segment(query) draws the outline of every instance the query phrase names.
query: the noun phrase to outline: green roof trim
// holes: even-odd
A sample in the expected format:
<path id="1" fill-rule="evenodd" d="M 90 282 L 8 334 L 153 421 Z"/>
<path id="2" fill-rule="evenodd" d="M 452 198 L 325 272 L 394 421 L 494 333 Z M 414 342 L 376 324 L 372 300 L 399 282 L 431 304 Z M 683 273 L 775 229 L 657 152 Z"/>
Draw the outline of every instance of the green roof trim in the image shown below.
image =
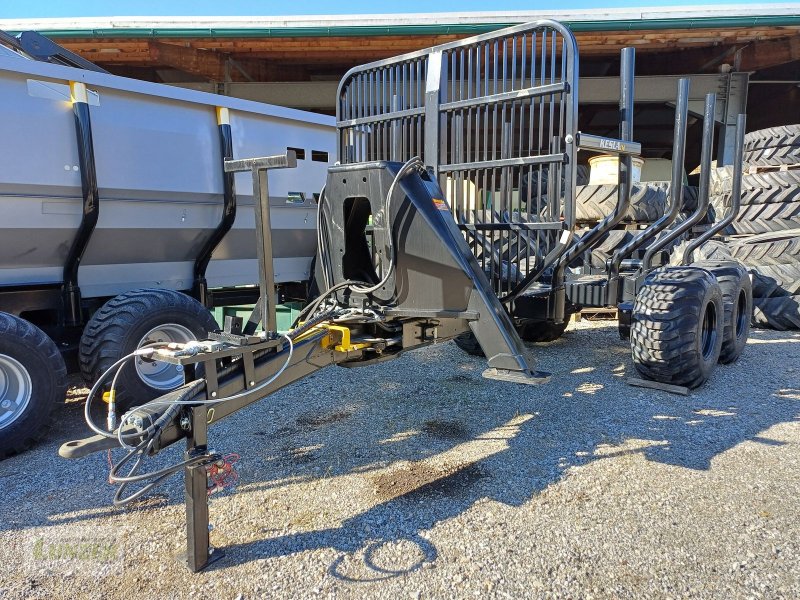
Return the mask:
<path id="1" fill-rule="evenodd" d="M 518 24 L 519 22 L 508 23 L 375 26 L 325 26 L 303 27 L 209 29 L 205 28 L 138 28 L 38 30 L 42 34 L 55 38 L 112 38 L 116 37 L 139 38 L 224 38 L 345 37 L 372 36 L 472 34 L 479 34 Z M 639 31 L 673 29 L 738 28 L 747 27 L 800 26 L 800 15 L 783 15 L 779 16 L 743 16 L 721 17 L 630 20 L 616 20 L 563 22 L 575 32 L 628 31 Z"/>

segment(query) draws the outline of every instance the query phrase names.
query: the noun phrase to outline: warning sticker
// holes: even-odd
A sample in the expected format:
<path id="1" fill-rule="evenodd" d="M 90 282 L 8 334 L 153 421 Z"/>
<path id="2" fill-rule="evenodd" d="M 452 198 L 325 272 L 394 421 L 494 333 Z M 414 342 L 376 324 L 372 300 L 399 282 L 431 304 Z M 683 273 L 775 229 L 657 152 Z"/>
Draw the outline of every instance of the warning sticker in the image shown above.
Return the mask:
<path id="1" fill-rule="evenodd" d="M 449 212 L 449 207 L 445 201 L 441 199 L 437 198 L 433 198 L 434 207 L 440 210 Z"/>

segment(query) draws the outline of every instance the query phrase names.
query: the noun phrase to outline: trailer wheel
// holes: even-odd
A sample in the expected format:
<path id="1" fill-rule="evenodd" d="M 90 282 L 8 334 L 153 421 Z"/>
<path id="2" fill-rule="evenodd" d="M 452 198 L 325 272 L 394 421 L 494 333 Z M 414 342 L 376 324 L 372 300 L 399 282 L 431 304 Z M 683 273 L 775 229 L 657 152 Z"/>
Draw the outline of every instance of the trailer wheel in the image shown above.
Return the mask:
<path id="1" fill-rule="evenodd" d="M 453 340 L 460 349 L 472 356 L 485 357 L 485 354 L 480 345 L 476 337 L 472 331 L 468 331 L 457 336 Z"/>
<path id="2" fill-rule="evenodd" d="M 146 345 L 156 342 L 186 342 L 205 338 L 209 332 L 218 328 L 210 312 L 196 300 L 178 291 L 159 289 L 141 289 L 122 294 L 110 300 L 96 312 L 85 328 L 80 344 L 80 365 L 82 374 L 87 383 L 92 384 L 119 359 Z M 147 401 L 183 384 L 183 372 L 174 365 L 143 358 L 136 358 L 122 366 L 117 385 L 118 401 L 119 406 L 129 406 Z"/>
<path id="3" fill-rule="evenodd" d="M 747 271 L 740 263 L 733 261 L 703 261 L 692 265 L 707 270 L 713 274 L 721 289 L 723 297 L 724 320 L 723 339 L 719 362 L 725 364 L 735 362 L 744 350 L 749 334 L 753 310 L 753 288 Z"/>
<path id="4" fill-rule="evenodd" d="M 724 314 L 722 292 L 713 275 L 704 269 L 692 267 L 667 267 L 655 271 L 647 277 L 634 302 L 632 314 L 631 337 L 632 360 L 637 371 L 646 379 L 686 386 L 692 388 L 702 385 L 711 375 L 718 361 L 722 347 Z"/>
<path id="5" fill-rule="evenodd" d="M 0 458 L 25 450 L 45 435 L 50 425 L 52 413 L 56 405 L 65 399 L 67 373 L 63 359 L 55 343 L 40 329 L 20 318 L 0 312 Z"/>
<path id="6" fill-rule="evenodd" d="M 517 326 L 517 330 L 521 339 L 527 342 L 539 343 L 550 342 L 560 338 L 564 333 L 569 322 L 557 323 L 542 321 L 527 320 L 522 322 Z"/>

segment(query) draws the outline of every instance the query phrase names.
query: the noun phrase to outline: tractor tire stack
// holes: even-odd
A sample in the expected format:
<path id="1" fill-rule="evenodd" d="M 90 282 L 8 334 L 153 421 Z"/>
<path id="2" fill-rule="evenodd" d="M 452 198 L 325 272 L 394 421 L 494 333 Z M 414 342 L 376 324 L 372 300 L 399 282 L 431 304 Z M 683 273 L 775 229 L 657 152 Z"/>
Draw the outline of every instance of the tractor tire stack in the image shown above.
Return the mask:
<path id="1" fill-rule="evenodd" d="M 769 128 L 749 133 L 745 137 L 745 146 L 740 211 L 725 233 L 731 236 L 726 243 L 728 252 L 748 268 L 752 278 L 754 302 L 753 325 L 781 330 L 800 329 L 800 124 Z M 714 220 L 720 220 L 730 207 L 733 168 L 728 166 L 712 171 L 710 194 L 710 212 Z"/>
<path id="2" fill-rule="evenodd" d="M 608 260 L 616 250 L 631 241 L 640 231 L 660 218 L 669 210 L 672 200 L 671 186 L 669 181 L 653 181 L 639 183 L 632 186 L 630 206 L 618 227 L 608 232 L 591 251 L 590 262 L 593 269 L 604 270 Z M 584 235 L 595 225 L 611 213 L 617 203 L 618 185 L 587 185 L 576 187 L 576 221 L 584 227 L 578 232 L 579 236 Z M 682 206 L 676 222 L 683 220 L 697 208 L 698 187 L 684 185 L 682 192 Z M 640 258 L 643 254 L 645 245 L 632 258 Z M 686 238 L 684 236 L 673 242 L 673 246 Z M 666 247 L 665 251 L 670 252 L 672 247 Z M 574 266 L 582 264 L 582 258 Z"/>

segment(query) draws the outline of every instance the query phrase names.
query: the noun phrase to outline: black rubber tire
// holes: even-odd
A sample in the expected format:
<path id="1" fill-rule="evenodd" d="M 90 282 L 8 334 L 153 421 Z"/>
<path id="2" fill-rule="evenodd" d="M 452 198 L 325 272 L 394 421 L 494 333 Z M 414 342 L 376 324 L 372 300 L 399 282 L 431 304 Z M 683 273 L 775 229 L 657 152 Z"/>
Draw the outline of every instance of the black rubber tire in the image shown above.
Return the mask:
<path id="1" fill-rule="evenodd" d="M 586 185 L 576 187 L 576 221 L 580 223 L 597 223 L 610 214 L 617 205 L 618 197 L 618 185 Z M 631 203 L 622 220 L 626 222 L 651 223 L 664 215 L 666 209 L 667 185 L 660 183 L 642 183 L 633 186 L 631 192 Z"/>
<path id="2" fill-rule="evenodd" d="M 480 357 L 485 357 L 485 354 L 480 345 L 476 337 L 472 331 L 468 331 L 457 336 L 453 340 L 457 346 L 469 355 Z"/>
<path id="3" fill-rule="evenodd" d="M 580 267 L 584 262 L 588 254 L 591 266 L 596 269 L 605 269 L 606 261 L 612 256 L 615 251 L 634 237 L 634 232 L 623 229 L 613 229 L 603 236 L 600 241 L 592 248 L 590 252 L 584 253 L 575 259 L 570 265 L 572 267 Z M 577 232 L 577 237 L 579 238 L 587 234 L 591 230 L 587 228 Z"/>
<path id="4" fill-rule="evenodd" d="M 180 292 L 162 289 L 140 289 L 124 293 L 110 300 L 95 313 L 85 328 L 80 342 L 79 359 L 81 373 L 87 383 L 91 385 L 119 359 L 133 352 L 145 334 L 158 325 L 175 324 L 185 327 L 198 339 L 205 339 L 209 331 L 218 330 L 218 325 L 209 311 L 196 300 Z M 117 396 L 118 407 L 122 408 L 140 404 L 167 393 L 149 385 L 139 377 L 132 364 L 126 364 L 118 377 Z"/>
<path id="5" fill-rule="evenodd" d="M 789 124 L 757 130 L 746 134 L 744 140 L 744 151 L 751 151 L 763 148 L 788 146 L 795 145 L 800 145 L 800 124 Z"/>
<path id="6" fill-rule="evenodd" d="M 627 230 L 622 230 L 616 229 L 608 232 L 599 244 L 591 250 L 591 263 L 594 268 L 605 270 L 607 262 L 613 255 L 615 251 L 633 239 L 634 233 Z"/>
<path id="7" fill-rule="evenodd" d="M 800 199 L 800 170 L 794 169 L 785 171 L 770 171 L 758 173 L 746 173 L 742 175 L 741 196 L 741 205 L 765 204 L 779 202 L 794 201 Z M 721 174 L 712 184 L 709 192 L 711 197 L 719 196 L 723 198 L 723 204 L 726 209 L 730 206 L 730 199 L 733 177 L 732 166 L 715 170 Z"/>
<path id="8" fill-rule="evenodd" d="M 711 197 L 719 195 L 730 194 L 733 176 L 733 166 L 730 165 L 712 169 L 711 172 L 709 186 L 709 194 Z"/>
<path id="9" fill-rule="evenodd" d="M 748 133 L 745 138 L 743 161 L 747 164 L 756 166 L 794 164 L 800 162 L 800 124 L 791 124 L 768 128 Z"/>
<path id="10" fill-rule="evenodd" d="M 539 183 L 541 179 L 541 203 L 539 212 L 541 212 L 545 205 L 549 203 L 547 189 L 549 178 L 549 172 L 545 166 L 541 172 L 536 168 L 531 169 L 530 173 L 526 167 L 520 175 L 519 197 L 521 201 L 521 205 L 527 207 L 528 197 L 528 192 L 530 187 L 531 199 L 536 199 L 539 192 Z M 576 185 L 580 186 L 589 184 L 589 165 L 578 165 L 575 167 L 576 173 Z M 563 195 L 563 178 L 562 186 L 558 193 Z M 537 212 L 534 208 L 531 212 Z"/>
<path id="11" fill-rule="evenodd" d="M 745 347 L 749 334 L 753 311 L 753 289 L 748 272 L 744 266 L 735 261 L 702 261 L 691 265 L 697 267 L 704 268 L 713 274 L 719 284 L 723 297 L 724 320 L 723 333 L 723 341 L 720 353 L 719 362 L 723 364 L 729 364 L 734 362 L 738 359 Z"/>
<path id="12" fill-rule="evenodd" d="M 698 247 L 693 253 L 693 262 L 698 261 L 730 261 L 733 257 L 727 244 L 723 242 L 711 239 L 705 242 Z M 672 250 L 670 256 L 670 265 L 675 266 L 680 266 L 684 251 L 691 241 L 685 240 L 675 246 Z"/>
<path id="13" fill-rule="evenodd" d="M 731 225 L 734 232 L 740 234 L 756 234 L 785 231 L 800 228 L 800 200 L 792 202 L 779 202 L 767 204 L 743 205 L 738 215 Z"/>
<path id="14" fill-rule="evenodd" d="M 684 213 L 689 214 L 695 211 L 697 207 L 698 195 L 698 187 L 685 185 L 682 191 L 682 206 L 681 211 Z M 671 199 L 670 201 L 670 207 L 671 205 Z"/>
<path id="15" fill-rule="evenodd" d="M 27 405 L 15 419 L 0 429 L 0 459 L 24 451 L 43 438 L 49 429 L 55 407 L 65 400 L 67 385 L 67 373 L 64 361 L 55 343 L 39 328 L 21 318 L 5 313 L 0 313 L 0 353 L 15 360 L 27 372 L 31 386 L 30 398 Z M 0 401 L 3 392 L 0 388 Z"/>
<path id="16" fill-rule="evenodd" d="M 588 185 L 590 177 L 590 167 L 587 165 L 576 165 L 576 185 Z"/>
<path id="17" fill-rule="evenodd" d="M 724 318 L 722 292 L 713 275 L 704 269 L 692 267 L 666 267 L 655 271 L 647 277 L 634 302 L 630 338 L 633 364 L 639 374 L 647 379 L 694 388 L 703 384 L 711 375 L 718 361 L 723 340 L 723 322 Z"/>
<path id="18" fill-rule="evenodd" d="M 551 342 L 561 337 L 564 333 L 568 325 L 568 322 L 558 323 L 554 323 L 543 321 L 521 321 L 517 326 L 517 330 L 520 337 L 523 341 L 534 343 L 542 343 Z"/>
<path id="19" fill-rule="evenodd" d="M 730 208 L 730 199 L 729 195 L 714 195 L 709 197 L 709 205 L 705 216 L 698 224 L 713 224 L 721 220 L 727 215 Z M 737 233 L 736 229 L 729 224 L 721 233 L 723 234 L 732 235 Z"/>
<path id="20" fill-rule="evenodd" d="M 728 245 L 732 256 L 744 264 L 750 266 L 785 265 L 796 265 L 800 268 L 800 229 L 777 232 L 772 232 L 750 236 L 742 240 L 736 240 Z"/>
<path id="21" fill-rule="evenodd" d="M 682 185 L 682 201 L 681 212 L 689 214 L 697 208 L 698 188 L 695 186 Z M 654 186 L 661 187 L 665 190 L 666 196 L 667 207 L 671 206 L 672 199 L 671 198 L 671 181 L 648 181 L 647 184 Z"/>
<path id="22" fill-rule="evenodd" d="M 783 171 L 770 171 L 758 173 L 746 174 L 742 175 L 742 203 L 749 205 L 782 202 L 791 202 L 800 200 L 800 170 L 794 169 Z M 726 188 L 725 192 L 730 193 Z"/>
<path id="23" fill-rule="evenodd" d="M 767 298 L 754 298 L 753 326 L 764 327 L 782 331 L 800 329 L 800 294 L 791 296 L 782 296 Z"/>
<path id="24" fill-rule="evenodd" d="M 790 146 L 785 146 L 766 148 L 749 152 L 745 152 L 743 156 L 743 161 L 746 165 L 753 166 L 769 166 L 792 165 L 797 164 L 800 160 L 800 145 L 794 145 Z"/>
<path id="25" fill-rule="evenodd" d="M 800 295 L 800 263 L 781 265 L 769 265 L 750 267 L 754 296 L 758 298 L 769 298 L 774 297 Z"/>
<path id="26" fill-rule="evenodd" d="M 733 232 L 751 234 L 800 228 L 800 170 L 788 170 L 749 174 L 742 177 L 741 209 L 731 226 Z M 721 191 L 710 198 L 710 202 L 717 220 L 726 214 L 731 204 L 731 179 L 723 183 Z"/>

